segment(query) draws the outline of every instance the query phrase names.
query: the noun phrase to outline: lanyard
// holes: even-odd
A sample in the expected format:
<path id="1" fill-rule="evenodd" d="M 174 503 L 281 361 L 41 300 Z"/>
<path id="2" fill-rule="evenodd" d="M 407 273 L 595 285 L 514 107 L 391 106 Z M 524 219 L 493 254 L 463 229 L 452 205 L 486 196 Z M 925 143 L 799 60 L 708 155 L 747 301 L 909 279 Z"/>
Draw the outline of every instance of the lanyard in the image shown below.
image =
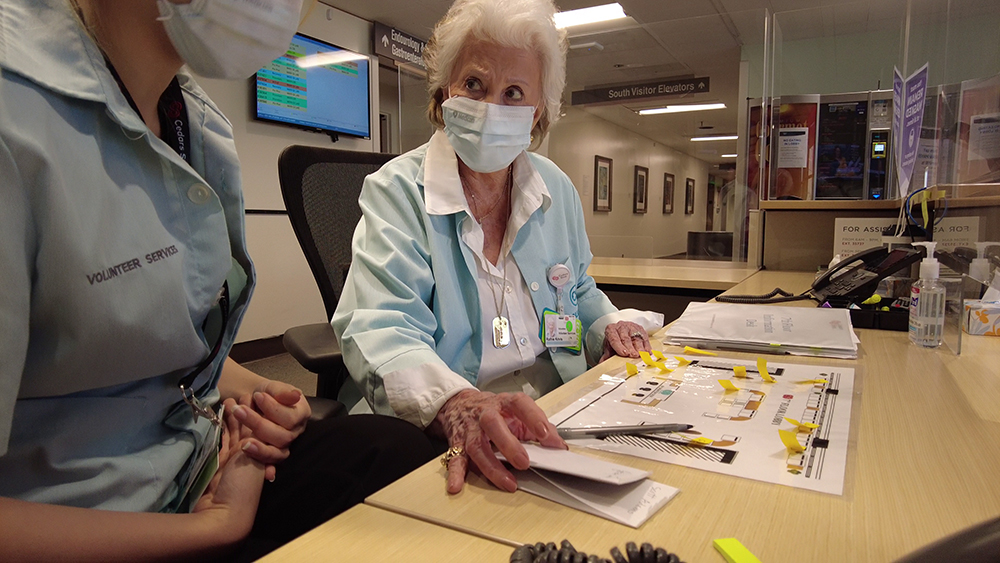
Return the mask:
<path id="1" fill-rule="evenodd" d="M 216 425 L 222 424 L 214 410 L 197 398 L 192 388 L 194 382 L 198 375 L 210 366 L 218 356 L 221 349 L 229 317 L 229 294 L 228 281 L 225 281 L 219 294 L 218 305 L 221 315 L 221 320 L 218 337 L 209 355 L 192 370 L 179 381 L 179 386 L 183 399 L 191 408 L 196 421 L 202 415 Z"/>

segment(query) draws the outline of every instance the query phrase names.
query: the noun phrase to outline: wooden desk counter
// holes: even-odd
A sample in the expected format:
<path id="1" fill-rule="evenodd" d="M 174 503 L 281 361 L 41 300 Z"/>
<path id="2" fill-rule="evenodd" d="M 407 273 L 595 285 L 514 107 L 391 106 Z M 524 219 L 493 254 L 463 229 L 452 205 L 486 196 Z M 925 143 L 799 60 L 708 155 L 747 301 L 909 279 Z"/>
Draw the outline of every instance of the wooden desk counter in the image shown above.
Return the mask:
<path id="1" fill-rule="evenodd" d="M 603 257 L 595 257 L 587 272 L 600 284 L 685 289 L 696 289 L 726 291 L 751 275 L 758 270 L 743 263 L 694 260 L 648 259 Z"/>
<path id="2" fill-rule="evenodd" d="M 366 505 L 358 505 L 259 560 L 265 563 L 293 561 L 387 561 L 440 563 L 451 561 L 489 561 L 506 562 L 513 551 L 511 547 Z"/>
<path id="3" fill-rule="evenodd" d="M 408 514 L 421 515 L 522 543 L 568 539 L 584 551 L 607 554 L 609 548 L 630 541 L 647 541 L 675 552 L 688 562 L 722 561 L 710 543 L 716 538 L 736 537 L 765 563 L 792 561 L 891 561 L 930 542 L 1000 514 L 1000 490 L 996 478 L 1000 460 L 1000 378 L 996 364 L 1000 355 L 1000 338 L 968 337 L 963 355 L 957 358 L 946 348 L 931 350 L 914 347 L 903 332 L 858 330 L 861 341 L 859 361 L 824 358 L 772 357 L 773 362 L 850 366 L 856 368 L 856 374 L 844 495 L 836 496 L 586 449 L 586 454 L 652 471 L 654 480 L 679 488 L 682 492 L 638 530 L 576 511 L 525 493 L 503 494 L 477 475 L 470 475 L 465 491 L 452 497 L 445 493 L 445 473 L 436 459 L 369 498 L 366 502 Z M 539 400 L 539 404 L 551 415 L 594 385 L 597 376 L 621 369 L 624 359 L 614 358 Z M 805 289 L 813 276 L 807 273 L 760 272 L 733 289 L 732 293 L 762 293 L 779 286 L 796 293 Z M 756 355 L 727 353 L 727 357 L 754 359 Z M 678 348 L 663 347 L 664 352 L 679 353 Z"/>

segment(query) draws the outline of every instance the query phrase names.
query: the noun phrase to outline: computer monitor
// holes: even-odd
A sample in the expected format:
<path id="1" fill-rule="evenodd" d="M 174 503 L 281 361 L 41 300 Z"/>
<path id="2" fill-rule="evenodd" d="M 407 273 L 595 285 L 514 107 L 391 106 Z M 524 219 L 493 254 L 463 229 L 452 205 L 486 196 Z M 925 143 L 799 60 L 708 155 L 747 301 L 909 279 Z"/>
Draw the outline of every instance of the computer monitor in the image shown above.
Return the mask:
<path id="1" fill-rule="evenodd" d="M 335 139 L 340 133 L 368 139 L 371 135 L 369 60 L 366 56 L 302 34 L 295 34 L 287 52 L 257 72 L 252 80 L 254 119 L 282 124 L 307 130 L 328 133 Z"/>

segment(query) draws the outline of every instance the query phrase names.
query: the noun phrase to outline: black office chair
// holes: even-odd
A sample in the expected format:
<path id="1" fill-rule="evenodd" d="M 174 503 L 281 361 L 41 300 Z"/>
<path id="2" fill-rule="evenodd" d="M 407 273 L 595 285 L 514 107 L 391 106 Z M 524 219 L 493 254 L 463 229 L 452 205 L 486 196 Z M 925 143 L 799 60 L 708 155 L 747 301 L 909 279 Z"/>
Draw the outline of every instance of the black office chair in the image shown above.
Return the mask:
<path id="1" fill-rule="evenodd" d="M 321 293 L 328 319 L 332 318 L 341 294 L 352 259 L 351 242 L 354 230 L 361 217 L 358 201 L 364 179 L 397 155 L 351 151 L 292 145 L 283 150 L 278 161 L 279 181 L 286 209 L 294 231 Z M 343 361 L 339 345 L 331 326 L 329 322 L 291 327 L 283 335 L 283 346 L 303 367 L 317 375 L 317 396 L 336 399 L 342 385 L 350 376 Z"/>

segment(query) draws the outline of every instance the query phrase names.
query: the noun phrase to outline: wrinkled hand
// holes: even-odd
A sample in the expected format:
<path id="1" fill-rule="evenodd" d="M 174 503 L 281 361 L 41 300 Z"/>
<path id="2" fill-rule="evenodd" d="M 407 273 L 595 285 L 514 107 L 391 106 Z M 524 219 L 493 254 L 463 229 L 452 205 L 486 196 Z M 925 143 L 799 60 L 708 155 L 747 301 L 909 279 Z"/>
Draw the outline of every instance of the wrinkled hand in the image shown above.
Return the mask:
<path id="1" fill-rule="evenodd" d="M 447 438 L 449 446 L 462 446 L 466 454 L 452 458 L 448 466 L 447 491 L 452 494 L 462 491 L 470 460 L 485 477 L 500 489 L 513 492 L 518 488 L 515 478 L 502 464 L 492 450 L 491 443 L 496 445 L 505 458 L 517 469 L 524 470 L 529 467 L 529 458 L 520 441 L 537 441 L 544 446 L 567 449 L 566 443 L 533 400 L 523 393 L 506 393 L 496 394 L 474 390 L 465 390 L 455 395 L 442 406 L 429 430 L 441 437 Z"/>
<path id="2" fill-rule="evenodd" d="M 235 543 L 246 537 L 250 532 L 254 521 L 265 476 L 265 466 L 251 458 L 241 449 L 253 432 L 239 422 L 232 411 L 236 406 L 234 399 L 227 399 L 223 422 L 224 426 L 219 455 L 219 468 L 192 511 L 211 519 L 211 523 L 216 526 L 225 543 Z"/>
<path id="3" fill-rule="evenodd" d="M 605 329 L 604 350 L 600 360 L 602 362 L 615 355 L 633 358 L 638 358 L 641 351 L 650 352 L 651 348 L 648 334 L 642 326 L 630 321 L 621 321 L 608 325 Z"/>
<path id="4" fill-rule="evenodd" d="M 269 481 L 274 479 L 274 465 L 287 458 L 289 454 L 288 447 L 304 430 L 311 414 L 311 409 L 306 399 L 300 390 L 289 384 L 277 381 L 267 380 L 251 393 L 242 395 L 233 411 L 235 418 L 253 433 L 245 445 L 245 453 L 255 460 L 269 466 Z"/>

